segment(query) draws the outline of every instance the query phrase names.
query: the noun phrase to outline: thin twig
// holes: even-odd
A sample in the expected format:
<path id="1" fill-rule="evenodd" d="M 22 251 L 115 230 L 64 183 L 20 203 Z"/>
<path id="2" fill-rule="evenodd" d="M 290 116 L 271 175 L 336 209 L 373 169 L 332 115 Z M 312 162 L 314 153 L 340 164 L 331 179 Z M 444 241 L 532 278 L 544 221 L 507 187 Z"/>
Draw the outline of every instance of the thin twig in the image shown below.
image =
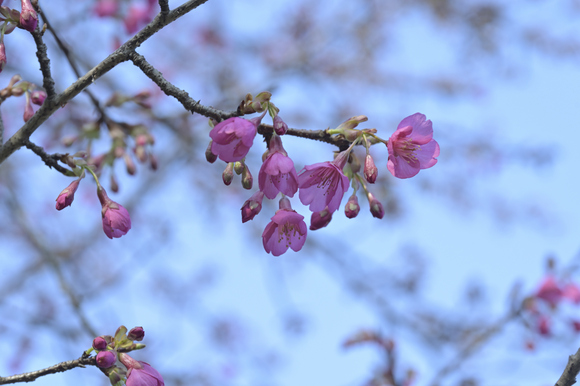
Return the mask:
<path id="1" fill-rule="evenodd" d="M 31 150 L 41 158 L 49 168 L 54 168 L 61 173 L 66 176 L 75 176 L 73 172 L 65 168 L 58 164 L 58 160 L 64 155 L 58 153 L 52 154 L 47 154 L 42 147 L 35 144 L 30 141 L 31 140 L 25 139 L 24 144 L 27 148 Z"/>
<path id="2" fill-rule="evenodd" d="M 576 383 L 576 378 L 580 371 L 580 348 L 574 355 L 570 355 L 565 369 L 563 373 L 559 379 L 554 386 L 570 386 Z"/>
<path id="3" fill-rule="evenodd" d="M 166 18 L 169 13 L 169 7 L 168 0 L 159 0 L 159 3 L 161 11 L 160 13 L 162 18 Z"/>
<path id="4" fill-rule="evenodd" d="M 87 357 L 84 355 L 77 359 L 63 362 L 62 362 L 44 369 L 21 374 L 4 377 L 0 377 L 0 385 L 24 382 L 31 382 L 40 377 L 61 372 L 64 372 L 79 367 L 83 368 L 88 365 L 91 366 L 96 366 L 96 362 L 95 357 Z"/>

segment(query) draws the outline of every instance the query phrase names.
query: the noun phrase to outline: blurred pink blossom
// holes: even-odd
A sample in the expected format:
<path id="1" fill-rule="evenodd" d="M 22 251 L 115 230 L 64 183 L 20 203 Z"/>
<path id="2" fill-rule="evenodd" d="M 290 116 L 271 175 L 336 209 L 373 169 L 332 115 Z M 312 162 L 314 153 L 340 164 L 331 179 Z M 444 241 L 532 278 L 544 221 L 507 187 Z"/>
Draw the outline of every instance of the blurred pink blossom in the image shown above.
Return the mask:
<path id="1" fill-rule="evenodd" d="M 563 297 L 563 293 L 560 287 L 556 281 L 553 276 L 547 276 L 542 283 L 536 294 L 536 297 L 545 301 L 551 306 L 554 307 L 561 301 Z"/>
<path id="2" fill-rule="evenodd" d="M 111 17 L 116 15 L 119 9 L 119 4 L 117 0 L 98 0 L 93 9 L 94 14 L 99 17 Z"/>
<path id="3" fill-rule="evenodd" d="M 21 7 L 22 9 L 20 15 L 19 26 L 29 31 L 29 32 L 33 32 L 37 25 L 38 21 L 38 17 L 36 12 L 32 5 L 30 0 L 21 0 Z"/>

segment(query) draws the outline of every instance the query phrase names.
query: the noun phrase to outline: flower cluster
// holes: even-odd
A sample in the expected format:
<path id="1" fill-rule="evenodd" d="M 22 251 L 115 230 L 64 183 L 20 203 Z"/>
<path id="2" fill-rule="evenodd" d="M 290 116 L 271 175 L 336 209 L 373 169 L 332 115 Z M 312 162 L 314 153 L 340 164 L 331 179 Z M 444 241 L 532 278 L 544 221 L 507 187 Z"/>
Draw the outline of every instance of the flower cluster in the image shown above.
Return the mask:
<path id="1" fill-rule="evenodd" d="M 571 306 L 576 306 L 580 305 L 580 287 L 575 283 L 568 280 L 560 279 L 551 273 L 543 279 L 538 288 L 532 295 L 524 299 L 523 306 L 522 320 L 531 331 L 544 337 L 548 337 L 552 336 L 556 322 L 564 322 L 568 330 L 578 333 L 580 330 L 580 319 L 572 316 L 566 316 L 566 309 Z M 533 340 L 528 341 L 528 347 L 533 347 Z"/>
<path id="2" fill-rule="evenodd" d="M 162 377 L 158 371 L 145 362 L 137 361 L 126 353 L 145 348 L 144 344 L 134 342 L 142 341 L 145 333 L 142 327 L 136 327 L 127 332 L 126 326 L 120 326 L 117 330 L 114 336 L 105 335 L 97 337 L 93 340 L 92 348 L 86 351 L 86 355 L 90 355 L 92 351 L 98 352 L 95 358 L 97 365 L 109 378 L 112 385 L 115 386 L 124 384 L 128 386 L 164 386 L 164 382 Z"/>
<path id="3" fill-rule="evenodd" d="M 128 212 L 124 207 L 110 199 L 105 190 L 100 184 L 98 179 L 91 167 L 86 164 L 84 152 L 71 156 L 65 155 L 62 161 L 68 164 L 72 167 L 74 172 L 78 173 L 78 179 L 75 180 L 59 194 L 56 200 L 56 209 L 60 211 L 73 203 L 75 194 L 81 181 L 85 176 L 85 170 L 92 174 L 97 184 L 97 195 L 102 207 L 101 212 L 103 230 L 107 237 L 111 238 L 118 238 L 126 234 L 131 228 L 131 220 Z M 79 157 L 79 159 L 74 158 Z"/>
<path id="4" fill-rule="evenodd" d="M 306 165 L 298 174 L 292 160 L 282 145 L 282 136 L 291 130 L 278 114 L 279 110 L 270 100 L 271 94 L 263 91 L 254 98 L 249 93 L 237 110 L 243 114 L 262 113 L 259 117 L 250 119 L 235 117 L 213 124 L 209 135 L 211 140 L 206 152 L 207 161 L 214 163 L 218 158 L 227 163 L 222 177 L 225 184 L 230 185 L 234 177 L 234 172 L 242 175 L 243 188 L 252 189 L 252 178 L 245 161 L 266 112 L 273 118 L 270 130 L 263 131 L 268 147 L 262 158 L 262 164 L 258 176 L 258 190 L 241 206 L 242 222 L 247 222 L 260 213 L 264 197 L 273 200 L 280 194 L 279 207 L 262 234 L 265 252 L 278 256 L 290 249 L 298 252 L 304 244 L 307 233 L 304 217 L 292 209 L 289 199 L 298 193 L 299 201 L 312 212 L 310 230 L 316 230 L 325 227 L 331 222 L 333 214 L 339 209 L 346 192 L 352 187 L 353 191 L 344 208 L 346 217 L 353 218 L 361 211 L 356 192 L 362 188 L 372 216 L 381 219 L 384 215 L 384 208 L 369 190 L 367 184 L 374 184 L 378 175 L 378 170 L 370 153 L 370 146 L 384 142 L 388 152 L 387 168 L 393 176 L 404 179 L 417 175 L 420 170 L 435 166 L 440 151 L 438 143 L 433 139 L 432 123 L 423 114 L 417 113 L 403 119 L 392 136 L 387 141 L 378 137 L 376 129 L 355 129 L 360 124 L 368 119 L 364 115 L 352 117 L 335 129 L 326 129 L 326 135 L 336 135 L 350 142 L 350 146 L 337 153 L 333 160 Z M 363 145 L 366 149 L 363 171 L 360 175 L 361 165 L 353 151 L 355 145 Z"/>

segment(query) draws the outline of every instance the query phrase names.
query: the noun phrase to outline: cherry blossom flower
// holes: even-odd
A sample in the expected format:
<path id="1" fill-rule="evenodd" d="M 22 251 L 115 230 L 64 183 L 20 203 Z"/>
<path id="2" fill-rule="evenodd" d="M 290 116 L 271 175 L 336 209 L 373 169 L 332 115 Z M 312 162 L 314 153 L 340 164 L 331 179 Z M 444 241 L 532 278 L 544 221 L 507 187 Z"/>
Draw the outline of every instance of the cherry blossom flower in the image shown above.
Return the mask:
<path id="1" fill-rule="evenodd" d="M 271 219 L 271 221 L 266 227 L 262 235 L 264 249 L 267 253 L 271 253 L 275 256 L 279 256 L 286 252 L 290 248 L 297 252 L 302 248 L 305 242 L 307 233 L 307 227 L 304 221 L 304 217 L 292 210 L 289 200 L 285 196 L 280 200 L 279 209 Z"/>
<path id="2" fill-rule="evenodd" d="M 267 198 L 274 199 L 279 192 L 292 198 L 298 189 L 298 177 L 292 159 L 288 157 L 282 145 L 281 138 L 277 135 L 273 135 L 270 141 L 269 149 L 269 153 L 262 165 L 259 172 L 259 188 Z"/>
<path id="3" fill-rule="evenodd" d="M 305 205 L 309 205 L 309 209 L 313 212 L 319 212 L 327 208 L 332 213 L 339 208 L 343 196 L 349 187 L 349 179 L 344 174 L 342 170 L 345 165 L 350 151 L 344 151 L 339 154 L 333 162 L 328 161 L 305 166 L 298 178 L 299 192 L 300 201 Z"/>
<path id="4" fill-rule="evenodd" d="M 102 218 L 103 230 L 109 239 L 122 237 L 124 235 L 131 229 L 131 220 L 128 211 L 121 205 L 109 199 L 105 190 L 99 186 L 97 192 L 100 201 L 102 206 Z"/>
<path id="5" fill-rule="evenodd" d="M 128 355 L 122 352 L 119 356 L 120 361 L 127 367 L 128 371 L 127 375 L 126 386 L 164 386 L 164 382 L 161 374 L 147 363 L 142 361 L 136 361 Z"/>
<path id="6" fill-rule="evenodd" d="M 247 154 L 257 133 L 257 129 L 265 112 L 259 117 L 248 120 L 237 117 L 230 118 L 217 124 L 210 132 L 210 136 L 213 141 L 211 147 L 211 152 L 216 155 L 222 160 L 226 162 L 234 162 L 242 160 Z"/>
<path id="7" fill-rule="evenodd" d="M 71 205 L 74 199 L 74 195 L 80 183 L 80 178 L 74 181 L 66 188 L 60 193 L 56 200 L 56 209 L 60 211 L 66 207 Z"/>
<path id="8" fill-rule="evenodd" d="M 565 285 L 562 291 L 562 293 L 563 297 L 571 301 L 576 304 L 580 304 L 580 288 L 575 284 L 572 283 Z"/>
<path id="9" fill-rule="evenodd" d="M 402 178 L 409 178 L 415 176 L 422 169 L 426 169 L 434 166 L 437 162 L 436 157 L 440 154 L 440 149 L 438 143 L 432 139 L 433 133 L 432 122 L 426 119 L 425 115 L 417 113 L 403 119 L 395 132 L 388 141 L 387 145 L 389 154 L 388 159 L 387 168 L 395 177 Z"/>

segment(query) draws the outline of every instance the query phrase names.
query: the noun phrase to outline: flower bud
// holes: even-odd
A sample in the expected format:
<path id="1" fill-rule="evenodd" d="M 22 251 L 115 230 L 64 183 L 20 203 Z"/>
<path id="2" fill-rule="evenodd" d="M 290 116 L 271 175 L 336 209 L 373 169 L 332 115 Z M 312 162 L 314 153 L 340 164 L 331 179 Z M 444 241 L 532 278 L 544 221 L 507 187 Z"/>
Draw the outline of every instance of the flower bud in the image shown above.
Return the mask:
<path id="1" fill-rule="evenodd" d="M 20 15 L 19 26 L 29 31 L 29 32 L 33 32 L 36 27 L 38 22 L 38 18 L 37 14 L 32 5 L 30 0 L 21 0 L 21 7 L 22 9 Z"/>
<path id="2" fill-rule="evenodd" d="M 134 150 L 134 152 L 139 162 L 144 163 L 147 159 L 147 154 L 144 146 L 136 146 Z"/>
<path id="3" fill-rule="evenodd" d="M 251 196 L 247 201 L 245 201 L 241 209 L 242 217 L 242 222 L 244 223 L 254 218 L 261 211 L 264 194 L 262 191 L 258 191 Z"/>
<path id="4" fill-rule="evenodd" d="M 253 177 L 251 174 L 247 165 L 244 165 L 244 168 L 242 172 L 242 187 L 248 190 L 252 189 L 253 183 Z"/>
<path id="5" fill-rule="evenodd" d="M 374 184 L 376 180 L 378 172 L 378 170 L 375 164 L 371 155 L 367 154 L 365 159 L 364 170 L 364 175 L 367 181 L 370 183 Z"/>
<path id="6" fill-rule="evenodd" d="M 121 205 L 109 199 L 104 189 L 99 186 L 97 192 L 97 194 L 102 206 L 102 223 L 104 232 L 110 239 L 114 238 L 118 238 L 126 234 L 131 228 L 131 220 L 128 211 Z"/>
<path id="7" fill-rule="evenodd" d="M 7 62 L 6 58 L 5 45 L 3 41 L 4 40 L 0 41 L 0 72 L 2 71 Z"/>
<path id="8" fill-rule="evenodd" d="M 273 120 L 273 126 L 276 133 L 276 134 L 280 135 L 284 135 L 287 131 L 288 129 L 288 125 L 281 119 L 279 115 L 276 115 Z"/>
<path id="9" fill-rule="evenodd" d="M 125 153 L 124 156 L 124 160 L 126 167 L 127 173 L 131 175 L 135 175 L 136 171 L 136 167 L 134 162 L 129 154 Z"/>
<path id="10" fill-rule="evenodd" d="M 382 219 L 384 215 L 384 210 L 382 205 L 369 191 L 368 196 L 368 197 L 370 208 L 371 213 L 373 217 L 380 219 Z"/>
<path id="11" fill-rule="evenodd" d="M 206 159 L 209 163 L 213 163 L 217 160 L 218 156 L 216 154 L 212 153 L 211 149 L 213 140 L 210 140 L 209 144 L 205 152 L 205 155 Z"/>
<path id="12" fill-rule="evenodd" d="M 103 337 L 99 336 L 100 337 L 96 337 L 93 341 L 92 346 L 95 350 L 100 351 L 105 350 L 107 346 L 107 342 L 106 341 Z"/>
<path id="13" fill-rule="evenodd" d="M 31 119 L 34 114 L 34 111 L 31 102 L 29 93 L 27 91 L 26 96 L 26 101 L 25 108 L 23 116 L 24 122 L 26 122 Z"/>
<path id="14" fill-rule="evenodd" d="M 116 362 L 116 355 L 111 351 L 102 351 L 97 354 L 96 359 L 97 366 L 100 368 L 108 368 L 113 366 Z"/>
<path id="15" fill-rule="evenodd" d="M 234 170 L 237 175 L 240 175 L 243 171 L 245 167 L 244 163 L 238 161 L 234 163 Z"/>
<path id="16" fill-rule="evenodd" d="M 56 209 L 60 211 L 66 207 L 71 205 L 74 199 L 74 195 L 80 183 L 80 178 L 74 181 L 66 188 L 60 193 L 56 200 Z"/>
<path id="17" fill-rule="evenodd" d="M 350 219 L 355 218 L 358 214 L 360 210 L 360 206 L 356 195 L 352 195 L 347 202 L 345 206 L 345 213 L 346 217 Z"/>
<path id="18" fill-rule="evenodd" d="M 327 226 L 330 222 L 332 218 L 332 212 L 331 214 L 327 206 L 323 211 L 317 212 L 313 212 L 311 217 L 311 221 L 310 230 L 314 231 L 322 228 Z"/>
<path id="19" fill-rule="evenodd" d="M 231 184 L 234 175 L 233 168 L 234 163 L 232 162 L 231 162 L 227 164 L 226 168 L 223 173 L 222 176 L 223 181 L 226 186 L 228 186 Z"/>
<path id="20" fill-rule="evenodd" d="M 151 169 L 155 171 L 158 169 L 158 163 L 157 158 L 153 153 L 149 153 L 149 157 L 150 165 Z"/>
<path id="21" fill-rule="evenodd" d="M 111 174 L 110 177 L 110 185 L 111 191 L 115 192 L 113 193 L 118 193 L 119 189 L 119 186 L 114 174 Z"/>
<path id="22" fill-rule="evenodd" d="M 144 330 L 142 327 L 133 327 L 129 332 L 127 336 L 128 339 L 132 341 L 142 341 L 145 335 Z"/>
<path id="23" fill-rule="evenodd" d="M 31 97 L 32 103 L 37 105 L 40 106 L 43 104 L 47 96 L 46 92 L 45 92 L 41 90 L 36 90 L 31 93 Z"/>

